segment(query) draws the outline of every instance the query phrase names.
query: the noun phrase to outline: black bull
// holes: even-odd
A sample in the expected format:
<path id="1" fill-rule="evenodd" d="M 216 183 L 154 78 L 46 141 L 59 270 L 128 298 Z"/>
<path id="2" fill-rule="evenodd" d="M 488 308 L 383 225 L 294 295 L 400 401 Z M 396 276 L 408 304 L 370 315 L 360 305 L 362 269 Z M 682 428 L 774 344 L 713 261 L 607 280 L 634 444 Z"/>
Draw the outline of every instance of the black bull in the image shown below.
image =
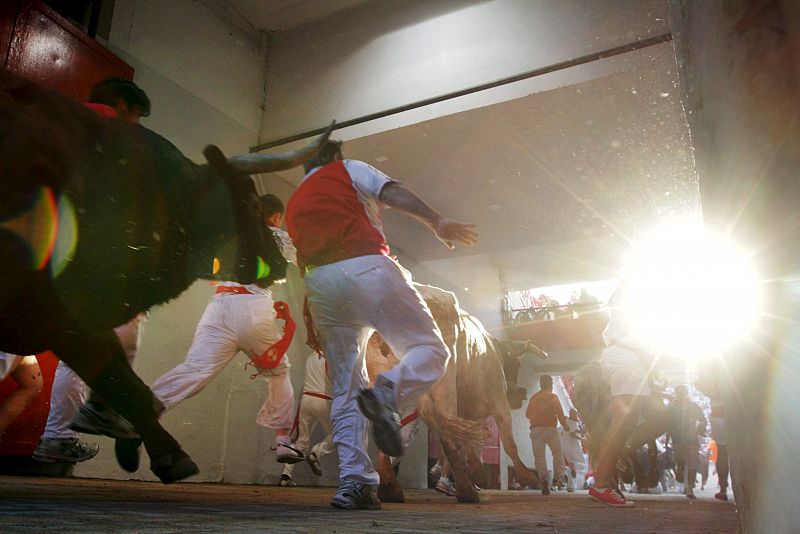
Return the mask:
<path id="1" fill-rule="evenodd" d="M 268 172 L 296 166 L 315 154 L 330 132 L 305 149 L 277 155 L 249 155 L 226 159 L 216 147 L 208 146 L 204 152 L 210 164 L 200 166 L 189 161 L 171 143 L 146 128 L 102 117 L 64 96 L 42 88 L 0 69 L 0 262 L 0 350 L 24 355 L 52 350 L 116 410 L 137 427 L 151 460 L 151 469 L 165 484 L 197 473 L 197 467 L 172 436 L 158 424 L 152 393 L 132 371 L 112 330 L 141 312 L 176 297 L 200 277 L 265 284 L 283 273 L 269 267 L 279 252 L 273 237 L 266 233 L 253 181 L 245 173 Z"/>

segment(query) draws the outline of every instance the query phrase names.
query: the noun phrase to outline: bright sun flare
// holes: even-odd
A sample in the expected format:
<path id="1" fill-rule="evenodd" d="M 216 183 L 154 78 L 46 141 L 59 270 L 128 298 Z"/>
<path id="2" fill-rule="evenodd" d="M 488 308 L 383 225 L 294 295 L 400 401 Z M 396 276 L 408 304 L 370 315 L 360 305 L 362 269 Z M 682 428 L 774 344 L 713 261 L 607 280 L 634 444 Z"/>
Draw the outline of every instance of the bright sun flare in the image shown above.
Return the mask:
<path id="1" fill-rule="evenodd" d="M 760 310 L 759 280 L 746 255 L 725 241 L 711 237 L 697 226 L 677 226 L 658 232 L 634 251 L 628 261 L 628 293 L 633 328 L 658 351 L 693 358 L 715 354 L 748 335 Z"/>

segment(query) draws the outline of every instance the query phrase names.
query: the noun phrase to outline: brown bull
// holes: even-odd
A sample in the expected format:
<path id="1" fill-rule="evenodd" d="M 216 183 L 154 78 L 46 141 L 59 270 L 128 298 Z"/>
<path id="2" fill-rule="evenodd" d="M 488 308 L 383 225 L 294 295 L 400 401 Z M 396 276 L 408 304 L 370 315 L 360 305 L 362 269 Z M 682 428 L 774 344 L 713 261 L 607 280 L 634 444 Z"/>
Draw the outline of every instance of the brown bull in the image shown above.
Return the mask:
<path id="1" fill-rule="evenodd" d="M 498 426 L 504 448 L 511 460 L 522 483 L 531 484 L 535 478 L 534 473 L 526 467 L 519 457 L 513 436 L 510 410 L 520 408 L 526 397 L 526 391 L 515 383 L 521 367 L 520 360 L 523 353 L 533 353 L 545 358 L 547 354 L 528 342 L 501 342 L 492 337 L 477 319 L 460 309 L 455 294 L 438 288 L 416 284 L 442 333 L 443 338 L 451 354 L 445 374 L 417 404 L 418 412 L 430 430 L 437 433 L 455 480 L 456 497 L 461 502 L 480 502 L 475 486 L 485 486 L 485 473 L 481 459 L 481 450 L 484 420 L 489 416 L 493 416 Z M 380 500 L 388 502 L 403 502 L 404 498 L 389 458 L 379 452 L 378 470 L 381 477 Z M 367 358 L 368 373 L 373 377 L 398 361 L 377 336 L 368 343 Z"/>
<path id="2" fill-rule="evenodd" d="M 204 150 L 210 165 L 196 165 L 184 157 L 171 143 L 146 128 L 101 117 L 80 104 L 0 69 L 0 266 L 0 350 L 22 355 L 52 350 L 139 431 L 151 460 L 151 469 L 165 484 L 197 473 L 196 465 L 157 420 L 152 393 L 131 369 L 112 329 L 155 305 L 175 298 L 198 278 L 214 278 L 266 285 L 286 272 L 273 236 L 265 232 L 254 183 L 246 174 L 291 168 L 313 155 L 328 135 L 303 150 L 277 155 L 246 155 L 227 160 L 215 146 Z"/>

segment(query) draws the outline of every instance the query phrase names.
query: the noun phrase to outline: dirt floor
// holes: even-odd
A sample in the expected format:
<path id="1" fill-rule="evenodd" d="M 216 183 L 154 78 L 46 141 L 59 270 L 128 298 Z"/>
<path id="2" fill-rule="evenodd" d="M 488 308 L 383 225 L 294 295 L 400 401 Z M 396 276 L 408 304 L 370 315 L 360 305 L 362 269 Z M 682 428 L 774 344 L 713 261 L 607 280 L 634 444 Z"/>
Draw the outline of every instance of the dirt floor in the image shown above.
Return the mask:
<path id="1" fill-rule="evenodd" d="M 701 492 L 699 500 L 691 501 L 678 494 L 634 496 L 638 506 L 633 509 L 612 509 L 589 500 L 585 491 L 574 494 L 556 493 L 544 498 L 538 492 L 518 491 L 482 491 L 480 505 L 457 504 L 455 499 L 438 494 L 432 490 L 414 490 L 406 492 L 406 504 L 384 504 L 381 511 L 338 511 L 329 506 L 334 488 L 285 488 L 216 484 L 178 484 L 167 486 L 158 483 L 67 478 L 19 477 L 1 476 L 0 481 L 0 532 L 51 532 L 55 533 L 126 532 L 231 532 L 468 532 L 565 533 L 734 533 L 738 531 L 734 504 L 715 502 L 710 491 Z"/>

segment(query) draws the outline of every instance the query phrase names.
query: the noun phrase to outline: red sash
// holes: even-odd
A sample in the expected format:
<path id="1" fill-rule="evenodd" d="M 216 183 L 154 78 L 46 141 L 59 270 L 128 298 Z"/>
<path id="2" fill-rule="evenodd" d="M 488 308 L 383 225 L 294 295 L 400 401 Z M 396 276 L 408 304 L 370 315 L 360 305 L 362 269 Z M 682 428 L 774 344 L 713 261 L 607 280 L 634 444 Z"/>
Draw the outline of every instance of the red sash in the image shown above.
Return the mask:
<path id="1" fill-rule="evenodd" d="M 289 348 L 295 332 L 296 326 L 291 316 L 288 303 L 281 301 L 274 302 L 274 307 L 277 314 L 277 318 L 285 321 L 284 332 L 282 338 L 259 356 L 255 352 L 251 357 L 251 364 L 261 369 L 261 370 L 250 377 L 254 378 L 266 370 L 276 368 Z"/>
<path id="2" fill-rule="evenodd" d="M 401 419 L 400 424 L 402 428 L 411 422 L 417 419 L 419 415 L 417 410 L 415 410 L 415 411 Z"/>

